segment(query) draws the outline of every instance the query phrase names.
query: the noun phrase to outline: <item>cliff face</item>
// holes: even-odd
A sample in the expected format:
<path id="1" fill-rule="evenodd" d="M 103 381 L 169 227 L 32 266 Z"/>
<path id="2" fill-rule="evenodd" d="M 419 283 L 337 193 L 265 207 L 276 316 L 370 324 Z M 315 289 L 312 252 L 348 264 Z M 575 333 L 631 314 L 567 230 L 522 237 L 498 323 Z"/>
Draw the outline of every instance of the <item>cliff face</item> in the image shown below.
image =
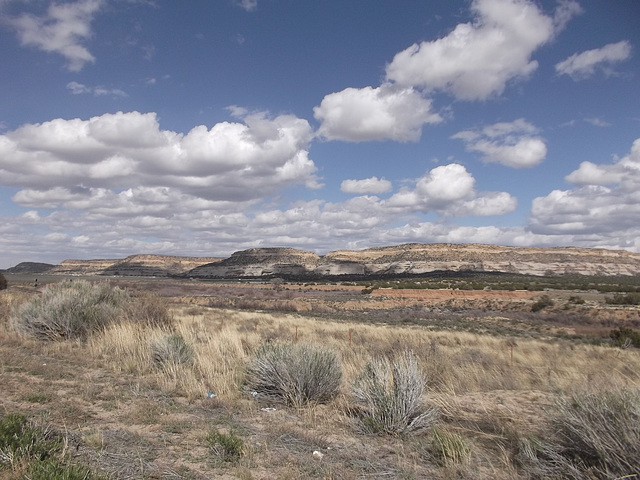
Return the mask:
<path id="1" fill-rule="evenodd" d="M 71 259 L 69 260 L 64 260 L 60 265 L 56 266 L 47 273 L 51 274 L 70 275 L 99 275 L 106 269 L 110 267 L 119 260 L 98 259 L 96 260 L 81 260 Z"/>
<path id="2" fill-rule="evenodd" d="M 112 275 L 135 276 L 166 276 L 183 274 L 201 265 L 219 261 L 218 257 L 182 257 L 144 254 L 130 256 L 124 259 L 102 260 L 66 260 L 46 273 L 54 274 L 81 275 Z"/>
<path id="3" fill-rule="evenodd" d="M 104 270 L 101 274 L 108 275 L 141 276 L 160 276 L 179 275 L 205 264 L 216 262 L 222 259 L 215 257 L 182 257 L 144 254 L 130 256 L 122 260 L 118 261 Z"/>
<path id="4" fill-rule="evenodd" d="M 404 273 L 419 274 L 437 270 L 466 271 L 493 271 L 536 275 L 555 274 L 612 275 L 640 275 L 640 255 L 625 251 L 598 249 L 509 247 L 472 244 L 462 245 L 440 244 L 409 244 L 399 246 L 375 248 L 356 252 L 350 251 L 338 251 L 327 254 L 323 259 L 323 263 L 332 264 L 342 261 L 357 262 L 364 265 L 365 273 L 374 274 L 393 274 Z"/>
<path id="5" fill-rule="evenodd" d="M 214 265 L 206 265 L 193 270 L 189 275 L 207 278 L 231 278 L 256 277 L 273 275 L 310 276 L 422 274 L 439 270 L 460 271 L 487 271 L 539 275 L 555 274 L 610 275 L 640 275 L 640 254 L 602 249 L 508 247 L 472 244 L 464 245 L 438 244 L 408 244 L 404 245 L 367 249 L 359 251 L 335 251 L 321 257 L 309 252 L 291 249 L 253 249 L 235 253 L 229 258 Z"/>
<path id="6" fill-rule="evenodd" d="M 619 250 L 569 248 L 542 248 L 512 247 L 472 244 L 463 245 L 441 244 L 407 244 L 354 251 L 344 250 L 335 251 L 321 257 L 312 252 L 288 248 L 255 248 L 237 252 L 225 259 L 213 257 L 183 257 L 156 255 L 135 255 L 119 260 L 66 260 L 46 272 L 55 274 L 156 276 L 178 275 L 205 278 L 249 278 L 277 276 L 290 277 L 315 277 L 349 275 L 384 275 L 421 274 L 440 270 L 459 271 L 487 271 L 536 275 L 565 274 L 598 275 L 640 275 L 640 254 Z"/>
<path id="7" fill-rule="evenodd" d="M 314 270 L 320 261 L 320 257 L 314 253 L 290 248 L 255 248 L 243 251 L 236 252 L 226 259 L 215 263 L 198 267 L 189 272 L 189 276 L 208 278 L 223 278 L 256 277 L 277 275 L 290 276 L 298 276 L 307 275 Z"/>

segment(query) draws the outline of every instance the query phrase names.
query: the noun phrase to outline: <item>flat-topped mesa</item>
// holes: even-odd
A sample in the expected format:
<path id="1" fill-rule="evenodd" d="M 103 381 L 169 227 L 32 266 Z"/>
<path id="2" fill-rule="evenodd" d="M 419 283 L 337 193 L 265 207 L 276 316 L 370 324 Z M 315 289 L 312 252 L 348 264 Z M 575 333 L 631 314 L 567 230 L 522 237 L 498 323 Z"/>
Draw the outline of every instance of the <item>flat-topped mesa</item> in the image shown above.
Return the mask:
<path id="1" fill-rule="evenodd" d="M 316 253 L 290 248 L 275 248 L 254 248 L 233 253 L 230 257 L 221 261 L 196 268 L 190 271 L 189 275 L 195 277 L 218 278 L 259 277 L 272 276 L 295 276 L 308 275 L 319 264 L 320 258 Z"/>
<path id="2" fill-rule="evenodd" d="M 90 260 L 68 259 L 70 260 L 65 260 L 47 272 L 47 273 L 59 275 L 100 275 L 104 271 L 120 260 L 114 259 L 98 259 Z"/>
<path id="3" fill-rule="evenodd" d="M 141 276 L 162 276 L 181 275 L 199 266 L 216 262 L 223 259 L 216 257 L 185 257 L 161 255 L 149 254 L 139 254 L 130 256 L 117 262 L 103 271 L 102 275 Z"/>
<path id="4" fill-rule="evenodd" d="M 164 276 L 181 275 L 201 265 L 208 264 L 221 260 L 217 257 L 186 257 L 146 254 L 128 256 L 124 259 L 79 260 L 77 259 L 65 260 L 59 265 L 52 267 L 47 273 L 59 275 L 110 275 L 133 276 Z"/>
<path id="5" fill-rule="evenodd" d="M 66 260 L 46 272 L 54 274 L 83 275 L 174 276 L 185 276 L 207 278 L 265 278 L 281 276 L 291 278 L 355 277 L 419 275 L 435 271 L 480 272 L 486 271 L 534 275 L 561 275 L 572 274 L 612 276 L 617 275 L 640 276 L 640 254 L 622 250 L 594 249 L 570 247 L 553 248 L 515 247 L 475 244 L 413 244 L 379 247 L 356 251 L 342 250 L 331 252 L 322 257 L 312 252 L 290 248 L 254 248 L 234 253 L 226 259 L 215 257 L 183 257 L 147 254 L 130 256 L 124 259 L 100 260 Z"/>
<path id="6" fill-rule="evenodd" d="M 364 272 L 368 274 L 418 274 L 438 270 L 465 271 L 491 271 L 538 275 L 557 274 L 610 275 L 640 275 L 640 254 L 619 250 L 587 249 L 571 247 L 553 248 L 516 247 L 474 244 L 407 244 L 395 246 L 374 248 L 357 251 L 338 251 L 327 254 L 323 259 L 323 264 L 350 261 L 364 264 Z"/>

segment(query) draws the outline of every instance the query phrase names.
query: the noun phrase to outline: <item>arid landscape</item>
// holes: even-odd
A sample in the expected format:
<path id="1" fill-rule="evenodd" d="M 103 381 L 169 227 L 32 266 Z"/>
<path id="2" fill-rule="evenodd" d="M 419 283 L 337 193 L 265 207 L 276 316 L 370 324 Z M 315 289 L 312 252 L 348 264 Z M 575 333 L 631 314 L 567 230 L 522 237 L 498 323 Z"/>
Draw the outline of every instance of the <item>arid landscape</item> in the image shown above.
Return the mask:
<path id="1" fill-rule="evenodd" d="M 67 273 L 5 273 L 9 288 L 0 292 L 0 401 L 4 418 L 18 413 L 42 433 L 62 440 L 63 448 L 50 456 L 63 465 L 82 465 L 80 477 L 37 475 L 32 458 L 23 459 L 0 448 L 0 474 L 5 478 L 203 479 L 208 478 L 272 479 L 320 478 L 325 479 L 394 478 L 410 479 L 621 478 L 619 467 L 637 479 L 638 450 L 622 451 L 617 463 L 589 463 L 568 448 L 559 418 L 571 418 L 568 409 L 596 404 L 624 410 L 621 398 L 637 408 L 640 356 L 633 342 L 640 325 L 640 308 L 631 301 L 640 286 L 634 276 L 543 276 L 442 271 L 423 276 L 335 281 L 296 281 L 275 277 L 239 281 L 141 276 L 80 276 Z M 86 284 L 126 294 L 131 303 L 121 319 L 75 337 L 23 322 L 30 304 L 57 288 L 72 290 Z M 295 402 L 256 383 L 256 360 L 274 346 L 332 352 L 331 372 L 337 382 L 333 394 Z M 402 354 L 415 363 L 414 379 L 424 385 L 405 426 L 387 425 L 385 415 L 371 421 L 372 405 L 362 404 L 363 379 L 380 358 L 395 364 L 392 376 L 402 372 Z M 632 423 L 620 426 L 608 417 L 604 429 L 629 428 L 632 435 L 638 435 L 635 413 L 610 410 Z M 180 339 L 168 350 L 157 350 L 168 339 Z M 180 347 L 184 357 L 162 357 Z M 612 331 L 630 335 L 618 343 Z M 394 389 L 409 388 L 396 377 Z"/>

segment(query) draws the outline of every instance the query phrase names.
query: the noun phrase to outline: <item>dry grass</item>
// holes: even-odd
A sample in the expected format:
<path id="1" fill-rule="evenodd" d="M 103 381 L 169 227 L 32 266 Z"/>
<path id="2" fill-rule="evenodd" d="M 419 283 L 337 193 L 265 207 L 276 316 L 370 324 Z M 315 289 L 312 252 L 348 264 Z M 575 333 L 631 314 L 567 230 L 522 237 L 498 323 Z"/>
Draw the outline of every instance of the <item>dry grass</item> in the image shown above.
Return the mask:
<path id="1" fill-rule="evenodd" d="M 48 418 L 54 424 L 68 428 L 86 462 L 119 478 L 313 478 L 529 478 L 529 472 L 516 461 L 521 438 L 545 435 L 551 425 L 546 413 L 559 397 L 589 385 L 593 391 L 612 391 L 640 385 L 640 356 L 634 348 L 625 350 L 555 338 L 501 337 L 480 333 L 440 330 L 426 326 L 369 324 L 357 319 L 312 318 L 292 314 L 237 311 L 182 304 L 172 305 L 173 327 L 125 323 L 111 325 L 84 341 L 69 341 L 43 344 L 14 334 L 5 319 L 29 294 L 11 291 L 0 293 L 0 409 Z M 437 407 L 441 418 L 435 430 L 392 437 L 362 434 L 347 413 L 354 403 L 349 388 L 373 357 L 392 357 L 399 351 L 414 351 L 417 365 L 425 377 L 428 396 L 421 397 L 426 407 Z M 327 405 L 292 408 L 255 399 L 243 392 L 247 365 L 264 342 L 312 343 L 338 352 L 343 371 L 341 394 Z M 154 362 L 153 343 L 172 334 L 179 334 L 193 351 L 191 362 Z M 242 455 L 232 462 L 215 460 L 205 438 L 213 431 L 242 440 Z"/>

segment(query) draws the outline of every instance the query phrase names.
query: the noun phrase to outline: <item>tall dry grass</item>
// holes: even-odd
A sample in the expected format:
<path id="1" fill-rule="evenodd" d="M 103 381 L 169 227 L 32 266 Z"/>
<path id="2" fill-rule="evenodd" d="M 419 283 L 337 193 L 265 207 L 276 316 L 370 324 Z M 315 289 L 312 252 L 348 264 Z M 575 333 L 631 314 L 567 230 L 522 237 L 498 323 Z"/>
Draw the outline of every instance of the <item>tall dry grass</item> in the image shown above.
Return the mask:
<path id="1" fill-rule="evenodd" d="M 563 340 L 544 341 L 522 338 L 516 340 L 464 332 L 433 331 L 413 326 L 366 325 L 287 315 L 188 307 L 176 307 L 173 312 L 175 329 L 193 349 L 194 362 L 190 365 L 173 365 L 160 371 L 154 368 L 149 345 L 156 339 L 168 333 L 165 329 L 129 324 L 113 325 L 100 334 L 91 338 L 88 344 L 93 355 L 109 360 L 114 369 L 123 372 L 156 375 L 163 388 L 195 399 L 209 391 L 229 400 L 240 398 L 246 364 L 262 343 L 269 341 L 314 343 L 332 348 L 341 355 L 344 376 L 343 384 L 350 386 L 373 356 L 390 356 L 399 351 L 413 351 L 425 376 L 429 391 L 449 395 L 499 390 L 537 390 L 553 392 L 568 392 L 588 385 L 605 390 L 640 384 L 640 357 L 636 351 L 582 344 Z"/>

